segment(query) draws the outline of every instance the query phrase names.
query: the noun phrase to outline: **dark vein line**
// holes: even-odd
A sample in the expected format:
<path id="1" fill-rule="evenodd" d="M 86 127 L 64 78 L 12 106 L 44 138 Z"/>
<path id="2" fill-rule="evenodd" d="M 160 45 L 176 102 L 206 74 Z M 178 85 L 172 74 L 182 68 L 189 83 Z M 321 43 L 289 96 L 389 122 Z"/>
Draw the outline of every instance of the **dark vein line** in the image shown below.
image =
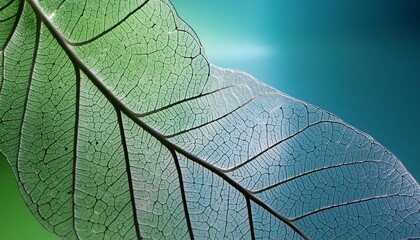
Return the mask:
<path id="1" fill-rule="evenodd" d="M 262 97 L 270 95 L 278 95 L 277 93 L 273 92 L 267 92 L 269 93 L 265 93 L 257 95 L 253 97 L 241 105 L 228 112 L 221 116 L 205 123 L 203 124 L 198 125 L 194 127 L 189 128 L 172 134 L 166 135 L 164 135 L 162 136 L 169 139 L 187 132 L 198 129 L 218 121 L 225 118 L 230 115 L 245 107 L 250 103 Z"/>
<path id="2" fill-rule="evenodd" d="M 15 14 L 5 19 L 1 19 L 0 22 L 0 23 L 8 21 L 13 18 L 15 18 L 17 14 Z"/>
<path id="3" fill-rule="evenodd" d="M 344 203 L 336 204 L 318 209 L 301 215 L 297 217 L 293 218 L 290 219 L 291 222 L 294 222 L 314 214 L 327 210 L 339 207 L 355 204 L 359 203 L 366 202 L 379 199 L 383 199 L 387 198 L 400 196 L 401 197 L 412 197 L 414 196 L 393 194 L 393 195 L 380 196 L 376 196 L 363 199 L 346 202 Z"/>
<path id="4" fill-rule="evenodd" d="M 77 20 L 75 16 L 74 18 L 75 22 L 74 22 L 73 26 L 70 31 L 69 36 L 69 37 L 73 36 L 74 31 L 76 27 L 76 26 L 80 25 L 79 23 L 81 18 L 82 18 L 86 10 L 87 1 L 82 1 L 83 3 L 83 5 L 82 7 L 81 5 L 82 3 L 79 3 L 80 6 L 78 8 L 82 9 L 81 10 L 81 13 L 77 16 Z"/>
<path id="5" fill-rule="evenodd" d="M 0 11 L 2 11 L 12 4 L 15 0 L 10 0 L 9 2 L 4 5 L 5 6 L 0 7 Z"/>
<path id="6" fill-rule="evenodd" d="M 5 77 L 5 52 L 3 51 L 1 51 L 2 64 L 1 68 L 2 66 L 1 72 L 2 70 L 2 75 L 0 81 L 0 96 L 2 95 L 3 83 L 4 85 Z M 5 121 L 3 119 L 2 121 L 0 117 L 0 119 L 0 123 Z"/>
<path id="7" fill-rule="evenodd" d="M 250 227 L 251 240 L 255 240 L 255 235 L 253 222 L 252 213 L 251 205 L 250 200 L 247 196 L 245 196 L 246 200 L 246 204 L 248 212 L 249 227 Z"/>
<path id="8" fill-rule="evenodd" d="M 62 0 L 60 4 L 57 6 L 56 11 L 58 11 L 63 5 L 66 1 L 67 0 Z"/>
<path id="9" fill-rule="evenodd" d="M 334 165 L 323 167 L 311 170 L 297 175 L 283 180 L 279 182 L 255 191 L 251 191 L 253 192 L 251 193 L 258 194 L 271 189 L 279 186 L 286 183 L 294 180 L 314 173 L 341 167 L 353 165 L 368 163 L 380 163 L 389 164 L 385 162 L 380 160 L 364 160 L 366 161 L 362 161 L 345 163 Z"/>
<path id="10" fill-rule="evenodd" d="M 4 56 L 4 52 L 2 50 L 1 55 L 1 71 L 0 88 L 0 98 L 1 96 L 1 92 L 2 92 L 1 90 L 3 89 L 4 75 L 6 73 L 5 68 L 4 60 L 5 60 Z M 0 124 L 4 122 L 5 121 L 1 119 L 1 118 L 0 116 Z"/>
<path id="11" fill-rule="evenodd" d="M 309 238 L 298 228 L 294 225 L 294 223 L 285 217 L 276 212 L 276 211 L 269 206 L 251 193 L 249 193 L 249 198 L 253 200 L 255 203 L 259 205 L 275 217 L 287 225 L 294 231 L 302 237 L 303 239 L 308 240 Z"/>
<path id="12" fill-rule="evenodd" d="M 328 120 L 322 120 L 324 121 L 319 121 L 315 123 L 309 125 L 300 130 L 285 138 L 280 140 L 271 146 L 265 149 L 256 155 L 240 164 L 231 168 L 222 170 L 223 172 L 228 173 L 236 170 L 244 166 L 253 161 L 265 153 L 269 151 L 280 144 L 302 133 L 309 128 L 320 124 L 325 123 L 339 124 L 348 127 L 341 122 Z"/>
<path id="13" fill-rule="evenodd" d="M 165 106 L 148 112 L 142 113 L 138 113 L 137 116 L 140 117 L 144 117 L 152 114 L 157 113 L 164 110 L 183 103 L 203 97 L 214 94 L 215 93 L 220 92 L 227 89 L 241 86 L 243 85 L 239 84 L 237 85 L 233 85 L 221 88 L 210 92 L 187 98 L 183 99 L 173 103 L 169 104 Z"/>
<path id="14" fill-rule="evenodd" d="M 24 7 L 24 1 L 20 1 L 20 2 L 16 16 L 16 19 L 12 28 L 9 34 L 9 35 L 6 40 L 1 49 L 2 51 L 6 48 L 15 32 L 20 21 Z"/>
<path id="15" fill-rule="evenodd" d="M 49 19 L 43 12 L 41 8 L 35 0 L 27 0 L 36 14 L 40 17 L 42 21 L 52 34 L 71 60 L 77 65 L 98 89 L 108 100 L 114 107 L 118 109 L 139 126 L 155 138 L 162 144 L 169 149 L 172 149 L 211 171 L 223 179 L 238 190 L 238 191 L 247 196 L 257 204 L 265 209 L 278 219 L 286 224 L 296 232 L 304 239 L 308 239 L 303 232 L 299 229 L 290 221 L 285 217 L 278 213 L 238 183 L 224 173 L 218 168 L 214 166 L 202 159 L 190 153 L 166 139 L 164 136 L 138 118 L 135 112 L 130 109 L 121 102 L 92 71 L 77 55 L 72 48 L 68 44 L 63 36 Z"/>
<path id="16" fill-rule="evenodd" d="M 129 157 L 128 148 L 126 141 L 125 132 L 121 115 L 121 113 L 115 106 L 115 110 L 117 115 L 119 128 L 120 128 L 120 132 L 123 150 L 124 150 L 124 157 L 126 165 L 127 178 L 128 178 L 129 189 L 133 214 L 134 225 L 135 227 L 137 239 L 142 239 L 139 226 L 140 226 L 140 224 L 138 220 L 137 213 L 135 198 L 134 193 L 133 183 L 131 170 L 131 166 Z"/>
<path id="17" fill-rule="evenodd" d="M 81 46 L 93 42 L 102 37 L 113 30 L 124 22 L 131 16 L 134 14 L 149 2 L 149 0 L 146 0 L 146 1 L 129 13 L 127 15 L 114 25 L 97 35 L 92 38 L 79 42 L 72 42 L 66 39 L 64 39 L 67 44 L 74 46 Z"/>
<path id="18" fill-rule="evenodd" d="M 174 150 L 170 148 L 167 149 L 171 152 L 175 164 L 178 176 L 180 189 L 182 198 L 185 216 L 187 224 L 190 237 L 191 240 L 194 240 L 193 228 L 192 228 L 189 211 L 188 209 L 186 196 L 185 192 L 184 185 L 181 168 L 179 162 L 179 160 Z"/>
<path id="19" fill-rule="evenodd" d="M 73 219 L 72 217 L 73 225 L 73 229 L 75 233 L 77 238 L 80 239 L 77 232 L 76 227 L 76 182 L 77 170 L 78 148 L 79 126 L 80 100 L 80 94 L 81 82 L 80 71 L 75 64 L 74 66 L 76 77 L 76 102 L 75 115 L 74 132 L 73 155 L 73 164 L 72 175 L 73 179 L 72 184 L 72 207 Z"/>

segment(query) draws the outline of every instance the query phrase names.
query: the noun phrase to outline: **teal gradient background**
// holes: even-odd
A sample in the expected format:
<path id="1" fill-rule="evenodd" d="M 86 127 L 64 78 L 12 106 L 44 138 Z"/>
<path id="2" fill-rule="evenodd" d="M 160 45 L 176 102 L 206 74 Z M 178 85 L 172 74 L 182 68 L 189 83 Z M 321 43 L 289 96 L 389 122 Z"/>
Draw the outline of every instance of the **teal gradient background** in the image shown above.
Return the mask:
<path id="1" fill-rule="evenodd" d="M 318 1 L 306 0 L 172 0 L 180 16 L 190 24 L 198 34 L 211 61 L 216 65 L 243 70 L 250 73 L 262 81 L 292 96 L 332 112 L 348 123 L 371 135 L 395 154 L 401 160 L 416 179 L 420 180 L 420 150 L 420 105 L 419 97 L 420 79 L 420 1 L 412 0 L 399 1 L 381 0 L 322 0 Z M 17 185 L 5 160 L 1 156 L 0 163 L 0 239 L 59 239 L 52 234 L 43 229 L 26 207 L 17 189 Z"/>

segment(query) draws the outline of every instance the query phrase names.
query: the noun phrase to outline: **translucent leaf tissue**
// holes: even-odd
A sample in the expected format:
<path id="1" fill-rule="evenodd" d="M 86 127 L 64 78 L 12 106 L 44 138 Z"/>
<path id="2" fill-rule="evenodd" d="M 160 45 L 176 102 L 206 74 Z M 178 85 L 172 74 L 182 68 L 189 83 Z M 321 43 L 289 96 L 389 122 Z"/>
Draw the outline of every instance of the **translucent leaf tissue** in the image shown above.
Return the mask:
<path id="1" fill-rule="evenodd" d="M 62 1 L 8 0 L 0 2 L 0 44 L 1 48 L 0 113 L 0 149 L 12 167 L 25 202 L 43 226 L 64 239 L 375 239 L 412 239 L 420 237 L 420 196 L 419 185 L 402 164 L 392 153 L 368 135 L 347 124 L 329 112 L 293 98 L 266 85 L 243 72 L 218 67 L 210 64 L 194 31 L 178 15 L 168 0 L 124 1 Z"/>

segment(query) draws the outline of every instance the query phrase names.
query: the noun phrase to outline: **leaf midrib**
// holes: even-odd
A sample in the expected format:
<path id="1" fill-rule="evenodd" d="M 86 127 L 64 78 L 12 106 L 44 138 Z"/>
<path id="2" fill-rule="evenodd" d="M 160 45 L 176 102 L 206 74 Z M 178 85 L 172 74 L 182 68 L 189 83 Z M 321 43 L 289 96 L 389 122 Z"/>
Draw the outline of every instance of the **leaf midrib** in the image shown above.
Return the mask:
<path id="1" fill-rule="evenodd" d="M 163 145 L 169 149 L 177 152 L 205 168 L 209 170 L 223 179 L 236 189 L 238 191 L 242 193 L 245 198 L 251 200 L 263 208 L 278 219 L 286 224 L 304 239 L 310 239 L 299 229 L 287 218 L 281 215 L 254 195 L 250 191 L 239 184 L 231 178 L 220 169 L 198 157 L 186 151 L 168 140 L 161 134 L 138 118 L 137 113 L 134 112 L 122 103 L 107 87 L 89 68 L 77 55 L 76 53 L 68 43 L 68 41 L 54 25 L 54 23 L 47 17 L 39 4 L 33 0 L 26 0 L 32 8 L 35 13 L 41 20 L 65 52 L 75 67 L 79 68 L 108 100 L 116 109 L 118 109 L 145 131 L 158 140 Z"/>

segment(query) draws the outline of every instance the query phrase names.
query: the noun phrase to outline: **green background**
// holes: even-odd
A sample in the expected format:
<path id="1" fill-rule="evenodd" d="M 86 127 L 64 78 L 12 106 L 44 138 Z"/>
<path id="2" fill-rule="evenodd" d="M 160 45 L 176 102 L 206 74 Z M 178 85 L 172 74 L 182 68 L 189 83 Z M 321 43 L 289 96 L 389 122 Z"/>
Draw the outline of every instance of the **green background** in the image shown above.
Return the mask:
<path id="1" fill-rule="evenodd" d="M 188 22 L 197 32 L 212 63 L 220 66 L 244 70 L 272 86 L 294 97 L 316 105 L 333 113 L 357 128 L 368 133 L 393 152 L 401 160 L 416 179 L 420 179 L 420 153 L 417 148 L 420 147 L 420 103 L 418 99 L 420 86 L 420 13 L 420 1 L 412 0 L 399 1 L 377 0 L 346 0 L 342 1 L 330 0 L 315 1 L 311 0 L 215 0 L 211 1 L 199 0 L 174 0 L 173 2 L 182 18 Z M 15 180 L 9 167 L 2 156 L 0 162 L 0 239 L 58 239 L 52 234 L 47 232 L 29 212 L 19 194 Z"/>

